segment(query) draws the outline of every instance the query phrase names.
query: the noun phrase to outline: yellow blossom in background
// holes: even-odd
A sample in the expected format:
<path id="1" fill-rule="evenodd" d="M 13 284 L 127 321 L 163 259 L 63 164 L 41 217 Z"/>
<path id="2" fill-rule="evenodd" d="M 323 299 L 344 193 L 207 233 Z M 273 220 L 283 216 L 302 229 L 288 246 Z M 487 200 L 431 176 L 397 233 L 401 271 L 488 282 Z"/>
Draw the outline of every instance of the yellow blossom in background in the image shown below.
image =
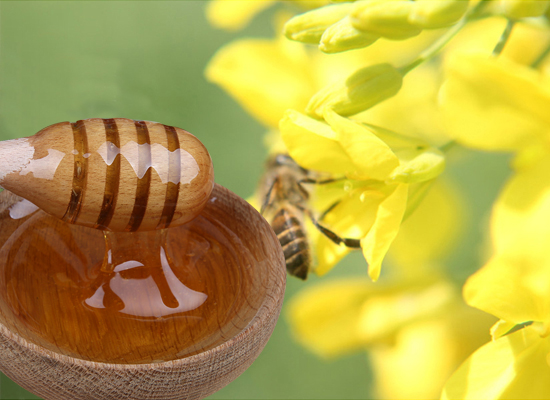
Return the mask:
<path id="1" fill-rule="evenodd" d="M 433 33 L 428 33 L 408 42 L 394 42 L 383 40 L 364 50 L 332 55 L 312 53 L 306 45 L 289 41 L 283 37 L 272 39 L 240 39 L 221 48 L 210 61 L 206 70 L 207 79 L 219 85 L 238 101 L 251 115 L 269 127 L 277 127 L 287 108 L 303 112 L 312 97 L 318 92 L 331 85 L 344 85 L 347 78 L 366 64 L 371 65 L 386 63 L 393 65 L 401 65 L 410 62 L 421 49 L 429 45 L 434 39 Z"/>
<path id="2" fill-rule="evenodd" d="M 493 320 L 481 312 L 469 308 L 462 303 L 459 291 L 443 279 L 425 278 L 388 284 L 370 282 L 360 279 L 334 280 L 306 288 L 293 298 L 287 308 L 287 316 L 297 340 L 305 347 L 323 357 L 330 358 L 352 352 L 367 351 L 373 366 L 376 395 L 384 398 L 417 399 L 438 398 L 443 384 L 462 361 L 475 349 L 489 339 L 488 328 Z"/>
<path id="3" fill-rule="evenodd" d="M 480 399 L 531 398 L 550 398 L 550 388 L 547 377 L 550 372 L 549 353 L 550 343 L 550 257 L 548 250 L 550 239 L 550 229 L 546 222 L 550 216 L 550 157 L 546 157 L 527 169 L 518 171 L 508 184 L 496 203 L 491 225 L 495 253 L 486 265 L 469 279 L 464 289 L 464 295 L 468 303 L 500 318 L 502 322 L 493 331 L 494 341 L 479 349 L 454 375 L 446 386 L 444 398 Z M 528 322 L 533 324 L 517 332 L 502 336 L 513 326 Z"/>
<path id="4" fill-rule="evenodd" d="M 547 399 L 550 392 L 550 382 L 548 378 L 548 355 L 550 351 L 550 341 L 540 339 L 540 335 L 535 329 L 528 327 L 489 343 L 479 349 L 462 365 L 447 383 L 441 399 Z"/>
<path id="5" fill-rule="evenodd" d="M 487 329 L 494 320 L 484 313 L 468 307 L 457 300 L 445 307 L 445 314 L 417 321 L 401 329 L 395 336 L 392 345 L 381 345 L 369 349 L 369 355 L 377 384 L 376 394 L 379 398 L 398 399 L 436 399 L 440 397 L 441 389 L 445 382 L 461 362 L 476 348 L 487 341 L 489 336 Z"/>
<path id="6" fill-rule="evenodd" d="M 547 109 L 550 102 L 550 81 L 539 73 L 527 67 L 502 59 L 491 59 L 481 53 L 458 53 L 449 59 L 447 65 L 447 79 L 441 93 L 441 102 L 450 133 L 459 142 L 469 146 L 486 150 L 513 150 L 520 151 L 529 147 L 543 145 L 550 128 L 550 114 Z"/>
<path id="7" fill-rule="evenodd" d="M 474 21 L 465 26 L 449 44 L 444 54 L 445 58 L 452 57 L 455 52 L 468 52 L 472 53 L 476 52 L 486 54 L 488 58 L 505 29 L 507 22 L 504 17 L 493 17 Z M 504 48 L 498 58 L 513 61 L 518 64 L 529 66 L 542 54 L 544 50 L 550 43 L 550 32 L 542 23 L 535 23 L 517 22 L 513 28 L 513 33 L 509 38 Z M 488 7 L 492 4 L 488 2 Z"/>
<path id="8" fill-rule="evenodd" d="M 373 125 L 385 128 L 392 131 L 405 133 L 410 137 L 429 143 L 434 146 L 443 146 L 451 140 L 445 127 L 443 119 L 437 103 L 437 95 L 443 79 L 433 65 L 424 65 L 411 71 L 403 81 L 403 85 L 397 95 L 388 99 L 374 107 L 355 116 L 354 119 L 366 122 Z"/>
<path id="9" fill-rule="evenodd" d="M 485 266 L 468 280 L 464 288 L 464 297 L 469 304 L 502 319 L 493 329 L 493 340 L 474 353 L 453 376 L 446 385 L 442 398 L 460 399 L 550 398 L 550 387 L 546 378 L 550 370 L 548 355 L 550 326 L 550 258 L 547 251 L 550 240 L 550 230 L 545 222 L 550 216 L 550 119 L 547 111 L 550 106 L 550 87 L 547 76 L 538 71 L 506 58 L 493 59 L 479 53 L 461 51 L 454 54 L 447 61 L 447 80 L 443 88 L 441 102 L 452 133 L 462 144 L 486 150 L 515 152 L 514 166 L 517 170 L 495 203 L 491 223 L 494 254 Z M 511 329 L 525 323 L 532 324 L 513 333 L 508 333 Z"/>
<path id="10" fill-rule="evenodd" d="M 293 43 L 286 40 L 254 39 L 239 40 L 227 46 L 218 52 L 211 61 L 206 71 L 206 75 L 209 80 L 218 84 L 235 97 L 245 109 L 268 127 L 277 127 L 279 121 L 287 108 L 304 109 L 316 87 L 315 77 L 310 73 L 309 68 L 311 61 L 303 45 Z"/>
<path id="11" fill-rule="evenodd" d="M 346 279 L 332 280 L 308 287 L 292 298 L 287 308 L 287 315 L 296 339 L 307 348 L 323 357 L 331 358 L 354 351 L 367 350 L 373 366 L 376 394 L 384 398 L 438 398 L 442 385 L 458 365 L 476 348 L 489 339 L 488 329 L 494 319 L 483 313 L 465 306 L 461 299 L 459 290 L 438 273 L 437 260 L 450 251 L 458 233 L 455 223 L 462 213 L 462 207 L 448 186 L 439 183 L 434 185 L 411 218 L 406 221 L 392 249 L 392 259 L 397 262 L 390 274 L 395 278 L 374 284 L 366 279 Z M 423 242 L 426 250 L 410 254 L 409 248 Z M 406 264 L 400 265 L 400 260 L 405 260 Z"/>

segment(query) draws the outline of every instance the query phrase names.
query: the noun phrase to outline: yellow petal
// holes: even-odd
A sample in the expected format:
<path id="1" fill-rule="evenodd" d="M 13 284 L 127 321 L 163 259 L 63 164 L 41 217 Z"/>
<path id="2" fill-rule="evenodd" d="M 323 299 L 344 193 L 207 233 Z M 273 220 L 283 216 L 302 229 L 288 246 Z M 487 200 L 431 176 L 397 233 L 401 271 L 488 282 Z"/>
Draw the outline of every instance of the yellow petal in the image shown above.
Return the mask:
<path id="1" fill-rule="evenodd" d="M 517 324 L 529 321 L 548 321 L 550 317 L 550 304 L 547 300 L 550 296 L 550 266 L 534 262 L 527 257 L 517 258 L 510 256 L 502 256 L 496 255 L 484 267 L 469 278 L 464 287 L 464 298 L 468 304 L 510 322 Z"/>
<path id="2" fill-rule="evenodd" d="M 399 132 L 417 140 L 426 142 L 434 146 L 441 146 L 450 140 L 448 134 L 444 128 L 442 114 L 438 108 L 436 100 L 440 85 L 439 70 L 430 64 L 424 64 L 411 71 L 403 81 L 403 85 L 397 94 L 363 113 L 359 114 L 354 118 L 395 132 Z M 383 139 L 395 150 L 394 146 L 384 138 Z"/>
<path id="3" fill-rule="evenodd" d="M 475 51 L 486 54 L 488 58 L 502 34 L 506 26 L 507 22 L 506 18 L 499 17 L 495 16 L 474 21 L 468 23 L 447 46 L 446 54 L 451 55 L 457 52 L 462 52 L 466 51 L 471 52 Z M 509 37 L 503 50 L 498 58 L 505 58 L 520 64 L 528 66 L 532 64 L 548 45 L 550 37 L 550 31 L 543 24 L 525 23 L 516 23 L 513 28 L 513 34 Z M 491 12 L 498 12 L 498 10 L 494 10 L 498 4 L 497 0 L 486 3 L 486 11 Z"/>
<path id="4" fill-rule="evenodd" d="M 207 2 L 206 15 L 209 22 L 216 27 L 232 31 L 244 28 L 251 20 L 258 13 L 275 3 L 275 0 L 257 0 L 253 1 L 245 0 L 215 0 Z"/>
<path id="5" fill-rule="evenodd" d="M 389 292 L 386 296 L 377 296 L 367 299 L 363 305 L 358 323 L 359 332 L 365 343 L 371 343 L 389 337 L 401 328 L 412 322 L 441 314 L 458 297 L 455 289 L 449 282 L 439 281 L 431 285 L 419 286 L 413 286 L 394 293 Z"/>
<path id="6" fill-rule="evenodd" d="M 491 342 L 478 349 L 451 377 L 444 388 L 442 399 L 469 399 L 476 400 L 483 399 L 487 400 L 496 399 L 545 399 L 550 398 L 550 388 L 548 356 L 550 352 L 550 339 L 541 339 L 534 329 L 527 327 L 521 330 Z"/>
<path id="7" fill-rule="evenodd" d="M 359 311 L 364 300 L 371 294 L 373 285 L 365 279 L 354 279 L 328 282 L 320 285 L 306 287 L 287 304 L 287 316 L 294 336 L 302 345 L 319 355 L 325 357 L 330 357 L 355 350 L 363 346 L 356 330 Z"/>
<path id="8" fill-rule="evenodd" d="M 465 214 L 464 207 L 464 201 L 459 191 L 449 182 L 437 179 L 411 216 L 404 221 L 397 236 L 391 246 L 389 255 L 399 267 L 399 274 L 417 274 L 427 268 L 431 263 L 444 257 L 456 244 L 459 235 L 464 226 Z M 411 186 L 409 196 L 413 190 Z"/>
<path id="9" fill-rule="evenodd" d="M 517 19 L 533 17 L 537 17 L 543 15 L 546 11 L 548 7 L 548 1 L 538 0 L 500 0 L 499 4 L 501 8 L 501 12 L 506 16 L 511 19 Z"/>
<path id="10" fill-rule="evenodd" d="M 529 167 L 518 171 L 509 181 L 495 203 L 494 211 L 491 222 L 491 231 L 496 253 L 511 253 L 524 256 L 530 255 L 544 260 L 550 258 L 546 249 L 550 240 L 550 224 L 540 223 L 550 218 L 550 154 L 540 159 Z"/>
<path id="11" fill-rule="evenodd" d="M 369 346 L 369 358 L 372 362 L 374 377 L 376 398 L 391 399 L 437 399 L 445 382 L 453 372 L 472 352 L 489 339 L 488 329 L 493 320 L 485 313 L 468 307 L 461 302 L 459 297 L 455 292 L 454 301 L 443 303 L 436 295 L 432 300 L 441 304 L 439 311 L 431 315 L 429 310 L 422 319 L 422 309 L 415 320 L 410 320 L 379 346 Z M 418 302 L 418 307 L 430 308 L 430 296 L 426 295 L 424 300 L 429 304 Z M 405 291 L 401 299 L 401 307 L 406 309 L 409 305 Z"/>
<path id="12" fill-rule="evenodd" d="M 417 0 L 414 2 L 414 6 L 408 17 L 408 21 L 417 27 L 434 29 L 449 26 L 457 22 L 463 16 L 467 9 L 469 4 L 468 0 Z"/>
<path id="13" fill-rule="evenodd" d="M 361 179 L 369 179 L 384 180 L 395 168 L 399 166 L 399 161 L 388 145 L 381 140 L 368 128 L 354 121 L 340 116 L 333 112 L 328 112 L 324 114 L 327 121 L 338 135 L 339 143 L 352 161 L 356 168 L 354 172 Z"/>
<path id="14" fill-rule="evenodd" d="M 338 205 L 326 215 L 325 219 L 321 221 L 323 225 L 335 232 L 338 236 L 349 238 L 363 238 L 371 228 L 375 220 L 380 205 L 391 190 L 374 187 L 370 189 L 357 190 L 350 196 L 343 197 Z M 331 241 L 324 235 L 318 235 L 315 244 L 317 265 L 315 271 L 318 275 L 322 275 L 331 270 L 334 265 L 350 252 L 350 249 L 342 245 L 338 246 Z"/>
<path id="15" fill-rule="evenodd" d="M 492 326 L 490 331 L 492 339 L 495 340 L 505 335 L 509 332 L 515 327 L 517 326 L 517 324 L 503 320 L 500 320 Z"/>
<path id="16" fill-rule="evenodd" d="M 550 103 L 550 87 L 541 80 L 541 76 L 532 69 L 515 64 L 506 60 L 490 58 L 486 55 L 474 53 L 463 53 L 452 56 L 447 65 L 447 79 L 441 91 L 441 102 L 448 128 L 453 136 L 462 144 L 485 150 L 517 150 L 546 136 L 550 128 L 550 114 L 548 110 Z"/>
<path id="17" fill-rule="evenodd" d="M 285 40 L 283 41 L 256 39 L 248 39 L 234 42 L 220 49 L 209 63 L 206 72 L 206 77 L 211 81 L 218 84 L 237 100 L 244 108 L 261 122 L 270 127 L 277 127 L 285 111 L 290 108 L 303 110 L 315 90 L 313 78 L 309 70 L 309 59 L 302 45 Z"/>
<path id="18" fill-rule="evenodd" d="M 399 159 L 400 165 L 387 177 L 387 182 L 416 183 L 433 179 L 442 173 L 445 168 L 445 158 L 442 152 L 432 147 L 425 147 L 419 146 L 395 152 Z"/>
<path id="19" fill-rule="evenodd" d="M 465 297 L 468 303 L 509 322 L 520 323 L 532 320 L 541 321 L 550 327 L 550 255 L 547 250 L 550 239 L 550 225 L 543 222 L 550 219 L 550 157 L 546 157 L 530 168 L 518 172 L 509 182 L 496 202 L 491 222 L 491 229 L 495 251 L 495 255 L 488 264 L 470 278 L 465 286 Z"/>
<path id="20" fill-rule="evenodd" d="M 319 43 L 322 35 L 327 28 L 347 16 L 352 6 L 350 3 L 343 3 L 330 5 L 312 10 L 308 12 L 298 15 L 290 19 L 284 26 L 284 33 L 287 38 L 305 43 L 315 44 Z"/>
<path id="21" fill-rule="evenodd" d="M 319 48 L 322 51 L 326 53 L 335 53 L 365 47 L 374 43 L 379 37 L 379 36 L 359 31 L 352 26 L 350 18 L 346 17 L 326 29 L 321 38 Z"/>
<path id="22" fill-rule="evenodd" d="M 355 170 L 355 166 L 350 158 L 339 143 L 337 134 L 326 124 L 313 119 L 293 110 L 288 110 L 280 122 L 280 129 L 283 140 L 292 158 L 300 165 L 305 168 L 324 172 L 328 172 L 341 175 L 351 173 Z"/>
<path id="23" fill-rule="evenodd" d="M 386 0 L 364 0 L 355 2 L 355 7 L 350 15 L 353 25 L 358 29 L 370 33 L 396 40 L 406 39 L 418 35 L 422 30 L 408 22 L 408 17 L 414 6 L 414 2 L 394 0 L 390 1 Z"/>
<path id="24" fill-rule="evenodd" d="M 361 239 L 361 245 L 364 256 L 369 266 L 369 275 L 373 281 L 377 280 L 380 274 L 382 262 L 391 244 L 398 232 L 406 208 L 408 188 L 407 184 L 398 184 L 395 189 L 380 205 L 377 211 L 375 221 L 368 233 L 365 237 Z"/>

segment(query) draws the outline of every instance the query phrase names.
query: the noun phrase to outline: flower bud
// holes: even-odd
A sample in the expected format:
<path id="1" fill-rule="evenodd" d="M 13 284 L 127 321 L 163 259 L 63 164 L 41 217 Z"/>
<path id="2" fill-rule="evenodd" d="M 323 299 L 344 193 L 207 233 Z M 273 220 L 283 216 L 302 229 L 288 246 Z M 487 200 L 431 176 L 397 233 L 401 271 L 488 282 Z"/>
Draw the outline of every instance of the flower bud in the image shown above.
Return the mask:
<path id="1" fill-rule="evenodd" d="M 321 38 L 319 47 L 322 52 L 329 53 L 334 53 L 365 47 L 370 45 L 376 41 L 379 37 L 375 35 L 360 31 L 354 28 L 348 16 L 327 28 Z"/>
<path id="2" fill-rule="evenodd" d="M 450 26 L 457 22 L 465 13 L 468 8 L 469 2 L 468 0 L 416 0 L 414 3 L 414 7 L 409 15 L 408 20 L 410 23 L 420 28 L 431 29 L 441 28 Z"/>
<path id="3" fill-rule="evenodd" d="M 330 26 L 348 15 L 352 7 L 352 3 L 343 3 L 323 7 L 298 15 L 290 19 L 284 26 L 284 34 L 289 39 L 305 43 L 318 44 L 325 30 Z"/>
<path id="4" fill-rule="evenodd" d="M 415 2 L 404 0 L 364 0 L 356 2 L 350 16 L 354 27 L 359 30 L 390 39 L 401 40 L 409 38 L 418 35 L 422 30 L 408 21 L 410 14 L 414 7 Z"/>
<path id="5" fill-rule="evenodd" d="M 544 14 L 548 8 L 548 1 L 538 0 L 500 0 L 499 4 L 502 14 L 509 18 L 514 20 L 517 19 L 532 17 L 536 17 L 540 16 Z"/>
<path id="6" fill-rule="evenodd" d="M 368 109 L 384 100 L 397 94 L 402 84 L 402 75 L 396 68 L 389 64 L 384 63 L 370 66 L 360 69 L 348 77 L 344 84 L 340 83 L 326 87 L 313 96 L 306 108 L 306 112 L 313 117 L 322 118 L 326 108 L 330 109 L 343 117 L 353 115 Z"/>

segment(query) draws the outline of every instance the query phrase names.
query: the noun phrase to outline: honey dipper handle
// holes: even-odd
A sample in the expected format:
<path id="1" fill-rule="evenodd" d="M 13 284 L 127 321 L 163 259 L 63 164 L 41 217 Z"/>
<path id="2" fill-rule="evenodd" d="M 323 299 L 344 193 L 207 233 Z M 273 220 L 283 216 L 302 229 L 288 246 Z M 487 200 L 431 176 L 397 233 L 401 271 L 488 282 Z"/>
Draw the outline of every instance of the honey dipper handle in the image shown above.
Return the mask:
<path id="1" fill-rule="evenodd" d="M 30 163 L 34 155 L 34 148 L 29 143 L 28 138 L 21 138 L 19 139 L 14 139 L 0 142 L 0 186 L 3 186 L 4 179 L 10 174 L 18 172 Z"/>

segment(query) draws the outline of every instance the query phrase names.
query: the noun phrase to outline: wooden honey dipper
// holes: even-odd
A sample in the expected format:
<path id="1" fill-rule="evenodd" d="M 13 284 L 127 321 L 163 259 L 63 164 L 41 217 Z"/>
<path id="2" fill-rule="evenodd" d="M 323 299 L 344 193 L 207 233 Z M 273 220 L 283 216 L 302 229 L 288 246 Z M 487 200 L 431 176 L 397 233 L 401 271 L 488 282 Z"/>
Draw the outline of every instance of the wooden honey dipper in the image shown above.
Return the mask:
<path id="1" fill-rule="evenodd" d="M 75 123 L 65 122 L 55 124 L 43 129 L 34 136 L 0 142 L 0 186 L 26 199 L 48 213 L 67 222 L 112 231 L 142 231 L 160 229 L 185 223 L 197 216 L 206 204 L 214 185 L 213 166 L 207 150 L 197 138 L 184 130 L 154 122 L 133 120 L 121 118 L 109 119 L 93 118 L 79 121 Z"/>

